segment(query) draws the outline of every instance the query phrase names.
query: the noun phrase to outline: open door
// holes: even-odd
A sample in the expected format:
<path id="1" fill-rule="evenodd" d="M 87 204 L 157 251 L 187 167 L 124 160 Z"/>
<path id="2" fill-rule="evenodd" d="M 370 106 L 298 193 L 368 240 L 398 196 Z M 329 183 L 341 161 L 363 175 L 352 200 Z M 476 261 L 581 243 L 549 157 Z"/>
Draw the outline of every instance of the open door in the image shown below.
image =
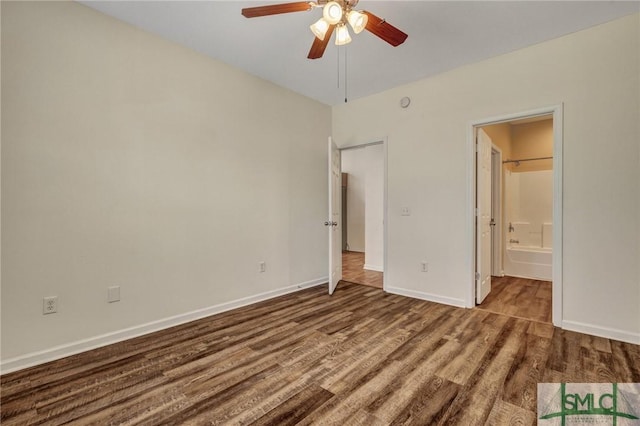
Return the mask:
<path id="1" fill-rule="evenodd" d="M 329 284 L 328 286 L 329 294 L 333 293 L 338 283 L 342 278 L 342 252 L 341 248 L 342 240 L 341 228 L 342 224 L 341 213 L 341 153 L 330 136 L 328 146 L 328 169 L 329 219 L 325 224 L 329 229 Z"/>
<path id="2" fill-rule="evenodd" d="M 488 135 L 481 129 L 477 129 L 476 194 L 476 296 L 476 303 L 479 304 L 484 300 L 491 290 L 491 269 L 492 265 L 491 254 L 491 219 L 492 199 L 491 195 L 492 189 L 492 142 Z"/>
<path id="3" fill-rule="evenodd" d="M 503 262 L 502 255 L 503 245 L 502 243 L 503 239 L 502 200 L 503 196 L 502 189 L 502 151 L 496 146 L 492 144 L 492 172 L 491 182 L 492 188 L 491 196 L 492 202 L 491 223 L 491 239 L 492 265 L 491 276 L 504 276 L 503 271 Z"/>

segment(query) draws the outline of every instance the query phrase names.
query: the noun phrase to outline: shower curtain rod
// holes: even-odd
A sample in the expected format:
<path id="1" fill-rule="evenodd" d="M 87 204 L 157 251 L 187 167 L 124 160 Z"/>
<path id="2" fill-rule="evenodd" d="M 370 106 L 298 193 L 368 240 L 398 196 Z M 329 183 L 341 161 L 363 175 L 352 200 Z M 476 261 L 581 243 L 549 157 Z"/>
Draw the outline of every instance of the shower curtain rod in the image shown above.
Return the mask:
<path id="1" fill-rule="evenodd" d="M 518 163 L 526 161 L 531 161 L 540 160 L 553 159 L 553 157 L 538 157 L 536 158 L 531 158 L 515 160 L 507 160 L 503 161 L 503 165 L 505 163 Z"/>

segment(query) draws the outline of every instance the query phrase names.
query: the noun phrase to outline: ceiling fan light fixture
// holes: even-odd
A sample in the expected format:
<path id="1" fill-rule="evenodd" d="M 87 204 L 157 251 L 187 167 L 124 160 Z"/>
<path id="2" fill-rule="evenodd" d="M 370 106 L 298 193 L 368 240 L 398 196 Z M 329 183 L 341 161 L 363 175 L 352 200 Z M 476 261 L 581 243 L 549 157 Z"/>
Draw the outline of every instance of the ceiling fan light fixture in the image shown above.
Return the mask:
<path id="1" fill-rule="evenodd" d="M 335 44 L 339 46 L 347 44 L 351 42 L 352 40 L 347 27 L 345 24 L 340 24 L 337 28 L 335 42 Z"/>
<path id="2" fill-rule="evenodd" d="M 323 17 L 329 24 L 334 25 L 341 21 L 343 15 L 343 11 L 342 7 L 338 2 L 334 1 L 330 1 L 324 6 L 323 11 Z"/>
<path id="3" fill-rule="evenodd" d="M 319 20 L 310 26 L 312 33 L 319 39 L 323 41 L 329 28 L 329 24 L 324 18 L 320 18 Z"/>
<path id="4" fill-rule="evenodd" d="M 351 26 L 355 34 L 358 34 L 363 31 L 366 27 L 368 21 L 368 17 L 367 15 L 357 11 L 351 10 L 347 15 L 347 20 Z"/>

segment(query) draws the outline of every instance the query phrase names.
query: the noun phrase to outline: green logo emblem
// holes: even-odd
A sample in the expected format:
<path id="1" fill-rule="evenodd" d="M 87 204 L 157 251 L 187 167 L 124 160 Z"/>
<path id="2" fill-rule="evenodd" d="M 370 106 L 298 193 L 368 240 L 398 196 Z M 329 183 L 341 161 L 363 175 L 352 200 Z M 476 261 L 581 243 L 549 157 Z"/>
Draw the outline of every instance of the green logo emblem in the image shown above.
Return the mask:
<path id="1" fill-rule="evenodd" d="M 551 424 L 569 425 L 588 424 L 606 424 L 613 425 L 640 424 L 640 384 L 594 383 L 586 383 L 582 384 L 572 383 L 548 384 L 538 384 L 538 413 L 540 425 Z"/>

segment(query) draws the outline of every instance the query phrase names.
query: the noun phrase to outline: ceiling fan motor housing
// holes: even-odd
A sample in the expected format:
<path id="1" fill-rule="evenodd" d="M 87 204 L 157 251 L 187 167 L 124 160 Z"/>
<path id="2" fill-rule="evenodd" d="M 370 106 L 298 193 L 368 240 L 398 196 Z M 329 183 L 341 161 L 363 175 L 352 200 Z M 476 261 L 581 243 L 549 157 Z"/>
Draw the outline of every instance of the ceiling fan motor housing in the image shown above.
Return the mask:
<path id="1" fill-rule="evenodd" d="M 359 0 L 333 0 L 339 3 L 344 6 L 351 8 L 355 7 L 358 4 Z M 323 5 L 327 3 L 332 0 L 316 0 L 315 3 L 318 5 Z"/>

